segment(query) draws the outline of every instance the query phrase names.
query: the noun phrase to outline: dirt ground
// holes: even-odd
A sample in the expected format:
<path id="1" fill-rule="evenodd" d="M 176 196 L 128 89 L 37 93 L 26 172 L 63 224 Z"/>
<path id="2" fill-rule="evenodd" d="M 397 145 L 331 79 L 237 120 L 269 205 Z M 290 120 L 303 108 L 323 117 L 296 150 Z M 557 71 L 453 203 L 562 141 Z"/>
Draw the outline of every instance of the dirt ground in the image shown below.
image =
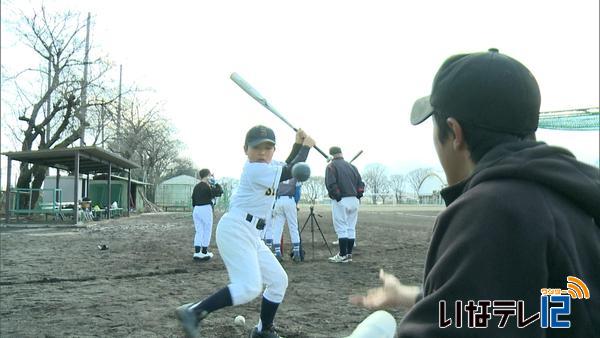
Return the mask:
<path id="1" fill-rule="evenodd" d="M 0 337 L 184 337 L 173 310 L 181 304 L 199 300 L 227 284 L 227 274 L 213 239 L 214 258 L 207 262 L 192 261 L 194 229 L 190 213 L 162 213 L 141 215 L 85 224 L 78 227 L 69 226 L 17 227 L 13 224 L 0 227 Z M 285 337 L 345 337 L 371 312 L 348 304 L 348 295 L 365 293 L 368 289 L 380 285 L 377 276 L 380 267 L 395 274 L 405 283 L 414 284 L 421 282 L 426 252 L 434 220 L 442 207 L 364 207 L 360 210 L 357 231 L 357 247 L 351 264 L 334 264 L 327 261 L 329 252 L 316 225 L 314 225 L 314 251 L 312 247 L 310 221 L 301 233 L 307 258 L 301 263 L 294 263 L 287 256 L 283 266 L 289 275 L 289 285 L 285 299 L 279 309 L 276 320 L 279 333 Z M 201 323 L 204 337 L 245 337 L 250 328 L 258 322 L 260 297 L 248 304 L 223 309 L 213 313 Z M 329 207 L 321 206 L 316 209 L 318 223 L 334 254 L 338 248 L 330 243 L 335 240 Z M 308 218 L 308 207 L 302 206 L 298 220 L 302 228 Z M 234 325 L 233 318 L 238 315 L 246 316 L 246 325 L 244 329 Z M 403 315 L 402 309 L 392 312 L 399 321 Z M 108 250 L 99 250 L 98 245 L 107 245 Z M 214 230 L 221 215 L 216 213 Z M 289 236 L 285 230 L 285 243 L 289 245 Z"/>

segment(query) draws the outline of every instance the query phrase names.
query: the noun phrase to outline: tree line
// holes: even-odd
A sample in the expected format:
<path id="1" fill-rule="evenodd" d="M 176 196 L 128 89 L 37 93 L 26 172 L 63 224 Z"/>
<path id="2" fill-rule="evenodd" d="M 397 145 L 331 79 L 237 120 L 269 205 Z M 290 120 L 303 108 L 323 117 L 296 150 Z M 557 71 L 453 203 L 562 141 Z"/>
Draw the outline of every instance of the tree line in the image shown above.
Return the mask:
<path id="1" fill-rule="evenodd" d="M 367 198 L 369 203 L 374 204 L 382 204 L 391 203 L 400 204 L 406 202 L 408 196 L 415 199 L 414 201 L 420 203 L 424 203 L 423 196 L 420 191 L 424 183 L 428 178 L 433 177 L 439 181 L 440 187 L 444 187 L 446 183 L 432 168 L 417 168 L 405 174 L 389 174 L 389 169 L 383 165 L 378 163 L 374 163 L 366 166 L 361 175 L 365 184 L 365 191 L 364 198 Z M 308 180 L 302 183 L 301 197 L 301 201 L 310 204 L 317 204 L 329 198 L 325 184 L 325 178 L 322 176 L 311 176 Z M 217 209 L 223 211 L 227 210 L 232 193 L 237 187 L 239 180 L 232 178 L 223 178 L 218 181 L 223 187 L 224 193 L 217 203 Z"/>
<path id="2" fill-rule="evenodd" d="M 43 6 L 28 13 L 20 11 L 13 13 L 17 20 L 6 22 L 6 29 L 13 30 L 18 37 L 19 47 L 25 47 L 36 59 L 25 69 L 10 69 L 3 64 L 1 72 L 3 105 L 8 108 L 2 115 L 3 133 L 7 133 L 14 149 L 22 151 L 63 148 L 80 145 L 102 147 L 140 165 L 139 169 L 132 170 L 132 177 L 153 184 L 146 194 L 153 201 L 156 184 L 165 179 L 183 173 L 194 175 L 196 170 L 191 160 L 180 156 L 183 144 L 175 138 L 172 124 L 164 117 L 162 104 L 151 99 L 150 91 L 131 83 L 122 84 L 120 72 L 119 81 L 115 81 L 116 65 L 107 56 L 87 57 L 101 54 L 93 45 L 89 48 L 86 39 L 87 20 L 79 13 L 70 11 L 53 13 Z M 40 188 L 48 172 L 45 166 L 20 163 L 16 188 Z M 84 142 L 80 142 L 85 134 Z"/>

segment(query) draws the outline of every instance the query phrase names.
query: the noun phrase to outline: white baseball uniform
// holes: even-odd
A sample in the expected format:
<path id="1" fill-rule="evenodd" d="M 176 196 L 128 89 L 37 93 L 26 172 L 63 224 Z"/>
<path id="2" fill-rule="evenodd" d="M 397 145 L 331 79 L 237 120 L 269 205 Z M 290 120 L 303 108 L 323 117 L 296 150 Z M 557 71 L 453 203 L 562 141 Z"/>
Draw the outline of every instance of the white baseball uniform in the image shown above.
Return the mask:
<path id="1" fill-rule="evenodd" d="M 217 226 L 216 239 L 219 251 L 228 271 L 230 283 L 228 286 L 234 306 L 246 303 L 260 295 L 263 285 L 267 285 L 262 295 L 270 301 L 279 303 L 283 300 L 288 283 L 288 278 L 286 273 L 272 253 L 261 239 L 259 231 L 256 226 L 259 219 L 265 219 L 270 213 L 274 201 L 282 170 L 283 163 L 273 161 L 271 164 L 246 162 L 240 179 L 240 183 L 236 192 L 232 197 L 230 204 L 230 210 L 222 217 Z"/>
<path id="2" fill-rule="evenodd" d="M 339 238 L 355 238 L 355 233 L 357 221 L 359 205 L 359 199 L 356 197 L 349 196 L 351 197 L 343 197 L 339 202 L 334 200 L 331 201 L 332 209 L 332 215 L 335 231 Z"/>
<path id="3" fill-rule="evenodd" d="M 299 243 L 300 241 L 298 226 L 296 203 L 293 196 L 279 196 L 276 200 L 274 210 L 273 208 L 272 231 L 272 236 L 274 245 L 280 245 L 284 225 L 287 219 L 287 221 L 290 237 L 292 243 Z"/>
<path id="4" fill-rule="evenodd" d="M 206 205 L 194 206 L 192 215 L 195 227 L 195 231 L 194 244 L 195 247 L 208 247 L 210 243 L 212 230 L 213 216 L 213 209 L 212 205 L 208 204 Z"/>

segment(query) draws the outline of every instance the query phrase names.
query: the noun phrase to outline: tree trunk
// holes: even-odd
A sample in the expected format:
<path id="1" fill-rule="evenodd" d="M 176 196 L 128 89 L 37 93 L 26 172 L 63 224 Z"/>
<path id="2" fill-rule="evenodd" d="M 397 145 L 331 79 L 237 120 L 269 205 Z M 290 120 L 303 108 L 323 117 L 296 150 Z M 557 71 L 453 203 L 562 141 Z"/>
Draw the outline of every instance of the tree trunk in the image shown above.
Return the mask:
<path id="1" fill-rule="evenodd" d="M 35 189 L 40 189 L 43 183 L 46 176 L 47 167 L 39 165 L 35 164 L 37 165 L 33 165 L 32 169 L 33 177 L 32 188 Z M 39 198 L 39 191 L 34 191 L 32 197 L 32 206 L 35 206 Z"/>
<path id="2" fill-rule="evenodd" d="M 16 189 L 30 189 L 31 177 L 32 173 L 29 167 L 29 163 L 22 162 L 19 167 L 20 169 L 20 173 L 16 183 Z M 29 194 L 23 194 L 19 193 L 19 200 L 17 201 L 18 205 L 16 207 L 19 209 L 23 209 L 28 208 L 29 202 Z"/>
<path id="3" fill-rule="evenodd" d="M 44 181 L 47 167 L 39 165 L 34 165 L 30 167 L 28 163 L 21 163 L 20 168 L 20 174 L 18 178 L 16 187 L 20 189 L 39 189 Z M 18 208 L 23 209 L 30 208 L 31 210 L 35 206 L 39 198 L 39 191 L 33 191 L 31 194 L 31 205 L 30 202 L 30 198 L 29 193 L 18 194 L 20 195 Z M 33 177 L 33 183 L 32 180 L 32 175 Z"/>

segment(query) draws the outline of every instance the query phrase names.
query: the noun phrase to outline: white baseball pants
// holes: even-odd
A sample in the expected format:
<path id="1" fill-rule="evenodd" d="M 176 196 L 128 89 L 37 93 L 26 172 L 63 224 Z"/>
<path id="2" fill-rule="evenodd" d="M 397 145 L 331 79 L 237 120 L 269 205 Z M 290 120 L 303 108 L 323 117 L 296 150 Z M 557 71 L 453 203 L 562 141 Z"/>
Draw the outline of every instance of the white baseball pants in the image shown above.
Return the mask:
<path id="1" fill-rule="evenodd" d="M 195 206 L 192 215 L 195 227 L 194 246 L 208 247 L 210 243 L 212 233 L 213 217 L 213 211 L 211 205 L 203 205 L 201 206 Z"/>
<path id="2" fill-rule="evenodd" d="M 219 221 L 216 232 L 216 240 L 219 252 L 228 272 L 230 282 L 228 286 L 234 305 L 244 304 L 259 296 L 265 284 L 263 296 L 271 302 L 282 303 L 288 284 L 288 277 L 285 271 L 269 249 L 260 238 L 259 232 L 256 228 L 257 217 L 250 222 L 246 221 L 246 213 L 230 209 Z"/>
<path id="3" fill-rule="evenodd" d="M 345 238 L 354 239 L 356 234 L 355 232 L 358 214 L 359 200 L 357 197 L 344 197 L 338 202 L 332 199 L 332 215 L 334 227 L 338 238 Z"/>
<path id="4" fill-rule="evenodd" d="M 294 199 L 285 196 L 277 198 L 273 212 L 272 227 L 273 244 L 277 245 L 281 244 L 281 241 L 284 225 L 287 219 L 288 228 L 290 235 L 291 243 L 299 243 L 300 241 L 298 226 L 296 203 Z"/>

